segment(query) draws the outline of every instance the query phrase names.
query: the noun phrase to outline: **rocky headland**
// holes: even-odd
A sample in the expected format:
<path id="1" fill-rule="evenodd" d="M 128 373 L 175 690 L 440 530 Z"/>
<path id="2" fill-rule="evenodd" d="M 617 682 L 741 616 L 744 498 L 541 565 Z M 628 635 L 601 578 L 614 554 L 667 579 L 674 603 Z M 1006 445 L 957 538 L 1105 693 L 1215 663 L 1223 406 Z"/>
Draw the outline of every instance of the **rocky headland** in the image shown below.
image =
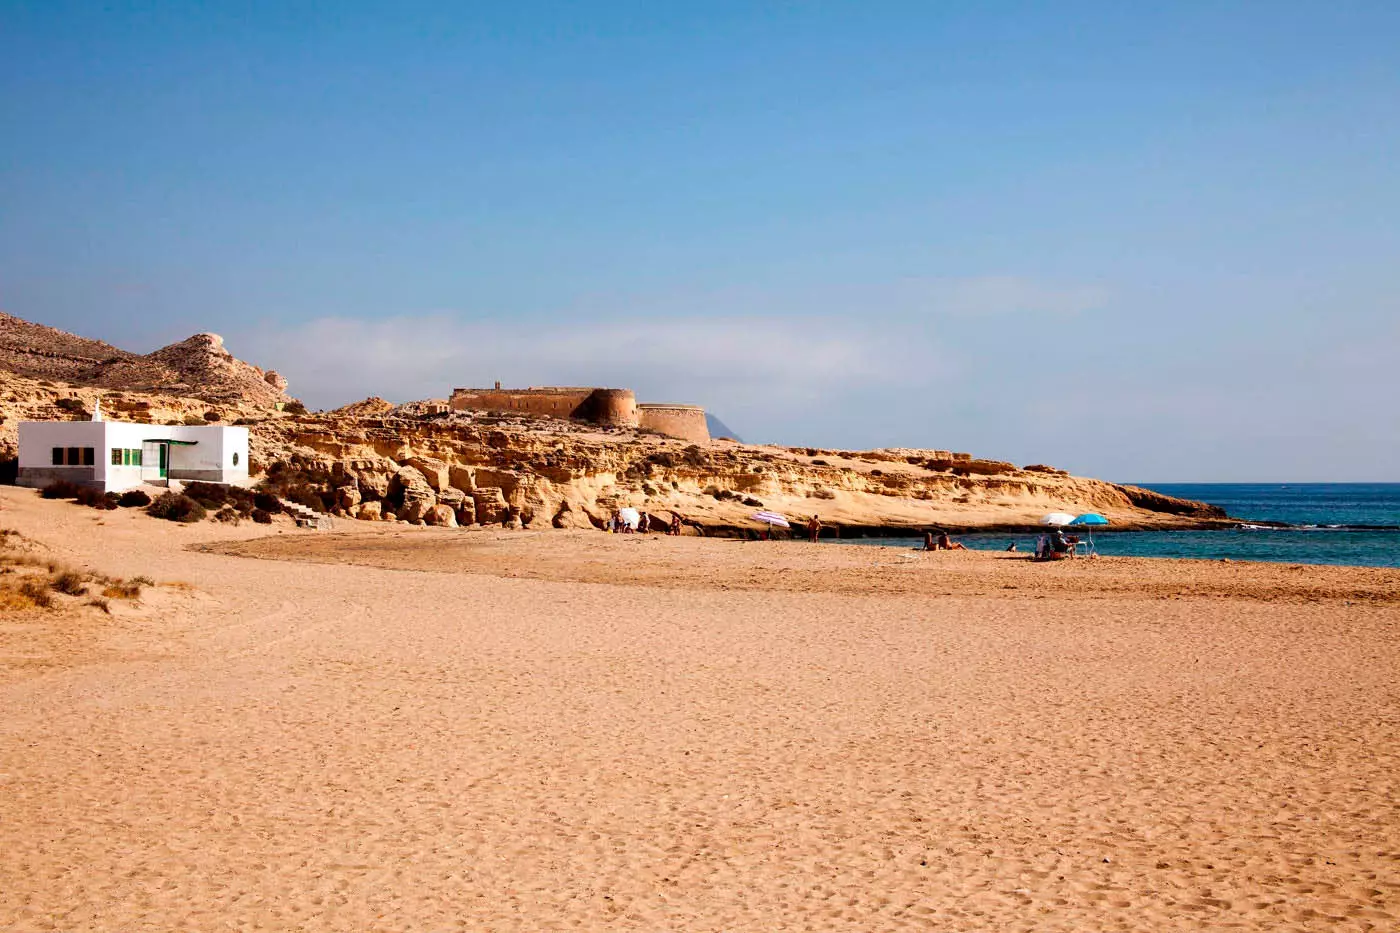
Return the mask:
<path id="1" fill-rule="evenodd" d="M 286 393 L 285 379 L 232 357 L 215 334 L 203 334 L 143 356 L 5 315 L 0 317 L 0 461 L 14 458 L 19 420 L 86 419 L 100 398 L 106 418 L 153 423 L 238 423 L 250 427 L 252 468 L 281 491 L 345 518 L 455 526 L 497 524 L 533 528 L 600 528 L 618 507 L 634 506 L 665 522 L 678 513 L 687 528 L 706 534 L 742 533 L 754 527 L 748 516 L 761 507 L 803 519 L 813 513 L 844 535 L 913 533 L 932 526 L 955 530 L 1024 528 L 1049 511 L 1101 511 L 1119 528 L 1209 527 L 1230 522 L 1217 507 L 1067 473 L 1046 465 L 1024 466 L 946 450 L 895 448 L 861 451 L 752 445 L 722 439 L 703 446 L 631 428 L 607 428 L 541 416 L 448 410 L 441 399 L 397 405 L 375 397 L 327 412 L 309 413 Z"/>

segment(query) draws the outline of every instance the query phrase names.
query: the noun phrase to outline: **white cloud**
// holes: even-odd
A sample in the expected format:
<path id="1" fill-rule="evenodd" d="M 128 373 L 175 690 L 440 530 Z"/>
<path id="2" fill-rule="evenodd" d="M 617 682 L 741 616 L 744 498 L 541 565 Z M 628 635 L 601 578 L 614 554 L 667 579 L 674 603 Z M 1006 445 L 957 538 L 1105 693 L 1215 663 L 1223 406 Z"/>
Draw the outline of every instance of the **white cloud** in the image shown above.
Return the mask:
<path id="1" fill-rule="evenodd" d="M 549 384 L 619 385 L 636 388 L 645 400 L 695 402 L 714 408 L 758 401 L 769 410 L 803 405 L 856 384 L 871 384 L 894 378 L 891 360 L 903 354 L 899 334 L 879 333 L 868 326 L 824 319 L 748 318 L 627 319 L 557 325 L 538 321 L 516 325 L 465 321 L 446 315 L 378 319 L 320 318 L 287 330 L 265 330 L 237 337 L 237 354 L 281 371 L 291 382 L 290 391 L 317 406 L 333 406 L 374 394 L 397 400 L 446 396 L 454 386 L 488 385 L 497 379 L 508 385 Z"/>

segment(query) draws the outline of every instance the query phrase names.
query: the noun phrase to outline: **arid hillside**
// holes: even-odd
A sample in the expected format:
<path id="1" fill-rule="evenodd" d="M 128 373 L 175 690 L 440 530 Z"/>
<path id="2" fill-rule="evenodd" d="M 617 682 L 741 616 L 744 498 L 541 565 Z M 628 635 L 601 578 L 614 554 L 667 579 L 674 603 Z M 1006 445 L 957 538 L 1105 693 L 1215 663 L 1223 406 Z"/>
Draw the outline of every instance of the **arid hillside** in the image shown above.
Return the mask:
<path id="1" fill-rule="evenodd" d="M 287 401 L 285 380 L 278 374 L 238 360 L 223 347 L 222 338 L 214 334 L 199 334 L 143 356 L 0 312 L 0 370 L 37 380 L 60 381 L 68 385 L 191 396 L 213 401 L 269 407 Z"/>

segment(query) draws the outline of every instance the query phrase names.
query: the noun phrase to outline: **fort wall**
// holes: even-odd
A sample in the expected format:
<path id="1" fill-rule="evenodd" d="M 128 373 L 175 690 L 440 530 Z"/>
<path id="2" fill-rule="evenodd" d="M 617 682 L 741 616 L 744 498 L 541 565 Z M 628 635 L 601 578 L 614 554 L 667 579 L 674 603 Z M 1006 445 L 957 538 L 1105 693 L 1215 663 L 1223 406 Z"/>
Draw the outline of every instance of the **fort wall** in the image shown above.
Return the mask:
<path id="1" fill-rule="evenodd" d="M 640 427 L 699 444 L 707 444 L 711 440 L 704 410 L 697 406 L 675 404 L 645 403 L 637 406 Z"/>
<path id="2" fill-rule="evenodd" d="M 561 418 L 581 418 L 592 420 L 584 410 L 589 399 L 597 390 L 593 387 L 534 387 L 526 389 L 504 390 L 498 387 L 493 389 L 458 388 L 453 390 L 449 402 L 452 409 L 506 412 L 516 411 Z"/>
<path id="3" fill-rule="evenodd" d="M 503 389 L 498 385 L 494 388 L 455 388 L 449 402 L 451 409 L 502 412 L 519 412 L 565 419 L 575 419 L 602 425 L 645 428 L 695 443 L 708 443 L 710 438 L 704 410 L 697 406 L 674 404 L 638 404 L 633 390 L 595 387 L 532 387 L 524 389 Z"/>

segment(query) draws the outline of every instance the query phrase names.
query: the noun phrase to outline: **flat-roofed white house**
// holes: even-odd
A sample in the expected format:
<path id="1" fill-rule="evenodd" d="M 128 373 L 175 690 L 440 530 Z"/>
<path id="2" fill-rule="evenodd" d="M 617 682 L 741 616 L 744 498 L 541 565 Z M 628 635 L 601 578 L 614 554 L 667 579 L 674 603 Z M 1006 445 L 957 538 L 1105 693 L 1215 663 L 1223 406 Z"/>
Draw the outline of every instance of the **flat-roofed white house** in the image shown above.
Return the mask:
<path id="1" fill-rule="evenodd" d="M 247 427 L 161 425 L 104 421 L 98 406 L 91 421 L 59 422 L 21 422 L 18 427 L 19 448 L 17 484 L 39 488 L 60 479 L 114 493 L 144 484 L 167 485 L 170 479 L 203 481 L 236 485 L 248 484 L 248 431 Z"/>

